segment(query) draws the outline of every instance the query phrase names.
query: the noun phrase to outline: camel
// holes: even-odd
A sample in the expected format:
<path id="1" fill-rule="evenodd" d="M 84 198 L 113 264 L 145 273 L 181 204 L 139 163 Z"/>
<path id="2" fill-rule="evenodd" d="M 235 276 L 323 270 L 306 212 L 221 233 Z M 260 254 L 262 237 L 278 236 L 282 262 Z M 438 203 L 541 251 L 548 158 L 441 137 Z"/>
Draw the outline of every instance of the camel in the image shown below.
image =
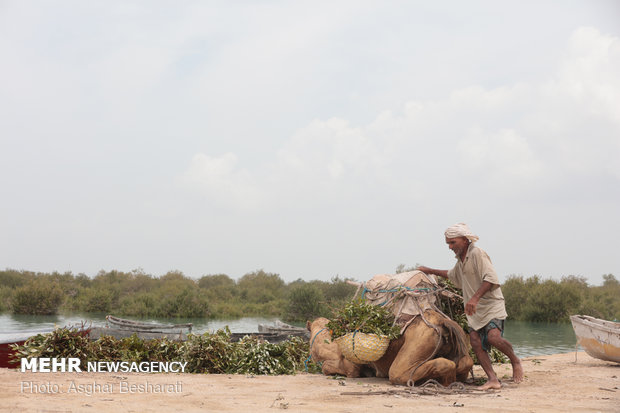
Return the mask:
<path id="1" fill-rule="evenodd" d="M 337 344 L 332 341 L 332 334 L 326 326 L 329 321 L 327 318 L 321 317 L 312 322 L 308 321 L 306 326 L 310 333 L 310 354 L 313 360 L 317 363 L 322 364 L 322 372 L 326 375 L 342 375 L 350 378 L 359 377 L 362 366 L 352 363 L 344 357 Z"/>
<path id="2" fill-rule="evenodd" d="M 473 365 L 473 361 L 469 354 L 465 333 L 458 324 L 438 311 L 428 309 L 421 315 L 416 316 L 399 338 L 391 341 L 389 346 L 382 358 L 369 364 L 377 377 L 388 378 L 392 384 L 411 386 L 433 378 L 446 387 L 456 381 L 465 381 Z M 350 377 L 360 377 L 362 366 L 352 363 L 345 359 L 337 345 L 331 341 L 331 335 L 325 327 L 329 320 L 325 318 L 319 318 L 306 324 L 311 333 L 311 356 L 316 361 L 323 361 L 323 374 L 338 374 Z"/>

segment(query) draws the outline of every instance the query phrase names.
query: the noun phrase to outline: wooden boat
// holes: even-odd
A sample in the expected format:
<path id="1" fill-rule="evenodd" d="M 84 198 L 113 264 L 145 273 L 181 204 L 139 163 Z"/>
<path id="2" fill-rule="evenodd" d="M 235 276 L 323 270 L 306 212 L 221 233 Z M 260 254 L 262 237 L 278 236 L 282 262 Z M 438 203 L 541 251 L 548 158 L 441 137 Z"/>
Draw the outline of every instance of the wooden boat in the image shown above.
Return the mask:
<path id="1" fill-rule="evenodd" d="M 103 336 L 111 336 L 117 339 L 127 338 L 135 334 L 142 340 L 166 338 L 175 341 L 183 341 L 187 339 L 187 334 L 191 333 L 193 327 L 193 323 L 179 324 L 171 324 L 149 323 L 125 319 L 110 315 L 106 316 L 107 325 L 104 327 L 92 327 L 89 333 L 89 338 L 95 340 Z"/>
<path id="2" fill-rule="evenodd" d="M 590 356 L 603 360 L 620 363 L 620 323 L 598 319 L 587 315 L 572 315 L 570 317 L 573 328 L 579 344 Z"/>
<path id="3" fill-rule="evenodd" d="M 119 318 L 111 315 L 106 316 L 107 323 L 107 327 L 92 327 L 88 337 L 95 340 L 103 336 L 111 336 L 118 339 L 130 337 L 134 334 L 139 338 L 144 340 L 165 338 L 175 341 L 185 341 L 187 338 L 187 334 L 191 333 L 193 325 L 191 323 L 183 324 L 167 324 L 147 323 Z M 278 320 L 272 325 L 258 324 L 258 332 L 239 333 L 237 332 L 231 333 L 231 341 L 236 342 L 247 336 L 254 337 L 272 343 L 279 343 L 288 339 L 292 336 L 308 338 L 309 334 L 305 328 L 292 326 Z"/>
<path id="4" fill-rule="evenodd" d="M 273 333 L 301 337 L 309 338 L 309 333 L 306 328 L 294 326 L 284 323 L 280 320 L 276 320 L 273 325 L 262 324 L 258 324 L 258 333 Z"/>
<path id="5" fill-rule="evenodd" d="M 177 332 L 167 331 L 138 331 L 125 328 L 103 327 L 92 327 L 89 333 L 89 338 L 92 340 L 96 340 L 104 336 L 110 336 L 119 339 L 131 337 L 135 334 L 140 339 L 145 340 L 166 338 L 172 341 L 185 341 L 187 338 L 187 334 L 182 331 Z"/>
<path id="6" fill-rule="evenodd" d="M 157 332 L 170 330 L 191 333 L 193 327 L 193 323 L 177 324 L 170 324 L 148 323 L 125 319 L 119 318 L 111 315 L 107 315 L 106 318 L 108 324 L 115 328 L 146 332 L 153 331 Z"/>

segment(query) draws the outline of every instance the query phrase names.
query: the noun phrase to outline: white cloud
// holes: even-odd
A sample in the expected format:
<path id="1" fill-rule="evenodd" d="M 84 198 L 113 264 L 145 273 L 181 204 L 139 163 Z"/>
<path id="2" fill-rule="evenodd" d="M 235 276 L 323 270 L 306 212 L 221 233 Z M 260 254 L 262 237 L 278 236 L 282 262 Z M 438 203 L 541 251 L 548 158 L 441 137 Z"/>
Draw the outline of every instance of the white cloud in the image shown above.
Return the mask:
<path id="1" fill-rule="evenodd" d="M 189 166 L 181 178 L 181 185 L 206 197 L 209 203 L 232 208 L 243 211 L 254 209 L 262 204 L 264 197 L 260 190 L 256 185 L 250 173 L 245 169 L 237 167 L 238 161 L 237 156 L 232 153 L 227 153 L 219 157 L 213 157 L 200 153 L 194 156 Z"/>
<path id="2" fill-rule="evenodd" d="M 290 171 L 309 178 L 319 177 L 333 181 L 349 176 L 363 175 L 378 168 L 383 162 L 382 150 L 366 132 L 363 128 L 353 127 L 344 119 L 333 118 L 326 121 L 315 120 L 311 124 L 294 134 L 289 141 L 278 153 L 278 157 L 284 168 L 290 169 Z"/>
<path id="3" fill-rule="evenodd" d="M 525 138 L 519 135 L 515 130 L 505 129 L 492 133 L 486 133 L 479 131 L 474 131 L 466 138 L 460 141 L 459 146 L 462 155 L 460 167 L 466 168 L 480 179 L 489 182 L 491 188 L 498 192 L 510 192 L 516 189 L 522 190 L 526 186 L 534 186 L 543 173 L 543 163 L 534 156 L 532 149 Z"/>
<path id="4" fill-rule="evenodd" d="M 538 109 L 530 118 L 536 123 L 532 126 L 554 153 L 549 155 L 555 163 L 559 165 L 567 172 L 587 175 L 610 174 L 620 179 L 620 165 L 617 161 L 620 157 L 620 68 L 620 38 L 602 34 L 597 29 L 585 27 L 576 30 L 570 39 L 566 56 L 559 66 L 557 75 L 541 87 Z"/>
<path id="5" fill-rule="evenodd" d="M 251 170 L 237 169 L 237 158 L 231 153 L 217 159 L 198 154 L 189 169 L 191 176 L 198 176 L 202 186 L 220 198 L 235 199 L 270 199 L 310 202 L 319 204 L 330 198 L 344 199 L 350 194 L 380 193 L 386 197 L 415 199 L 411 192 L 423 191 L 428 196 L 437 196 L 447 186 L 455 185 L 454 169 L 458 170 L 458 178 L 467 179 L 484 192 L 491 190 L 494 196 L 526 196 L 566 184 L 562 182 L 568 172 L 595 176 L 601 173 L 618 174 L 618 154 L 620 125 L 616 120 L 616 96 L 620 96 L 620 83 L 613 77 L 596 77 L 597 73 L 611 73 L 614 66 L 620 71 L 618 39 L 602 35 L 594 29 L 578 29 L 572 37 L 566 57 L 555 75 L 544 83 L 507 85 L 493 89 L 471 86 L 456 90 L 444 99 L 431 101 L 410 101 L 403 106 L 402 111 L 384 110 L 366 125 L 353 125 L 343 118 L 317 119 L 295 132 L 279 149 L 276 156 L 253 166 Z M 589 136 L 582 135 L 584 125 L 588 127 Z M 611 161 L 602 165 L 600 160 L 607 158 Z M 588 110 L 594 105 L 598 107 L 597 111 Z M 258 201 L 247 205 L 259 206 Z"/>

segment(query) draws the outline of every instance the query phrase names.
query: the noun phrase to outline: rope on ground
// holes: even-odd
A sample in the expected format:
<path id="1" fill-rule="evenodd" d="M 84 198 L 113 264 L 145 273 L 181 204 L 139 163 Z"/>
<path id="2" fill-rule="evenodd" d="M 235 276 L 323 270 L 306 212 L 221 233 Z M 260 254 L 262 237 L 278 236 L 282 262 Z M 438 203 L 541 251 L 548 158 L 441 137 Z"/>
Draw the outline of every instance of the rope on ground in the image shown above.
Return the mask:
<path id="1" fill-rule="evenodd" d="M 375 391 L 357 392 L 342 392 L 341 395 L 353 395 L 357 396 L 366 395 L 397 395 L 401 396 L 428 395 L 437 395 L 470 394 L 475 393 L 484 394 L 488 394 L 488 392 L 465 386 L 462 382 L 455 382 L 445 387 L 434 379 L 430 379 L 421 385 L 413 388 L 404 388 Z"/>

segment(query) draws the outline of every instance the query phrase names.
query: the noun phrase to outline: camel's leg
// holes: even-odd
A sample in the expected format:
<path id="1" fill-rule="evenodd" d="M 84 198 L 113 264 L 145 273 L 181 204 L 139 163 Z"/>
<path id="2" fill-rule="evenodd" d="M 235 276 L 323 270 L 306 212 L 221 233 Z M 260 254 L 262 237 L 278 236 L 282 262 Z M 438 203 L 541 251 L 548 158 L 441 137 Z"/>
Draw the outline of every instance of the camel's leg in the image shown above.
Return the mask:
<path id="1" fill-rule="evenodd" d="M 356 364 L 349 361 L 343 357 L 341 361 L 341 367 L 344 372 L 345 372 L 346 377 L 351 378 L 357 378 L 361 376 L 361 370 L 362 366 Z"/>
<path id="2" fill-rule="evenodd" d="M 472 368 L 474 363 L 472 358 L 467 354 L 459 359 L 456 365 L 456 378 L 458 381 L 465 382 Z"/>
<path id="3" fill-rule="evenodd" d="M 324 375 L 332 375 L 336 374 L 340 375 L 344 375 L 344 372 L 339 369 L 339 363 L 335 360 L 325 360 L 322 364 L 322 371 Z"/>
<path id="4" fill-rule="evenodd" d="M 453 361 L 442 358 L 437 358 L 425 361 L 430 358 L 435 357 L 434 353 L 438 342 L 439 336 L 435 329 L 429 327 L 421 322 L 409 326 L 405 333 L 405 340 L 403 345 L 391 366 L 389 372 L 389 380 L 394 384 L 401 384 L 406 385 L 410 378 L 415 382 L 424 379 L 436 379 L 444 385 L 448 385 L 456 380 L 456 365 Z"/>
<path id="5" fill-rule="evenodd" d="M 349 378 L 355 378 L 360 377 L 360 373 L 361 367 L 344 359 L 337 360 L 332 359 L 328 360 L 325 360 L 322 365 L 322 371 L 324 375 L 336 375 L 345 376 Z"/>
<path id="6" fill-rule="evenodd" d="M 371 368 L 375 370 L 375 376 L 379 378 L 385 378 L 389 377 L 389 372 L 390 368 L 401 349 L 404 342 L 404 336 L 402 336 L 397 339 L 391 341 L 385 354 L 382 358 L 374 362 L 370 363 Z"/>
<path id="7" fill-rule="evenodd" d="M 410 379 L 413 383 L 423 380 L 434 379 L 443 385 L 446 386 L 456 381 L 456 365 L 453 361 L 443 358 L 437 358 L 425 362 L 416 369 L 416 364 L 405 370 L 390 369 L 390 382 L 396 384 L 407 385 Z M 415 371 L 412 376 L 411 374 L 414 369 Z M 423 362 L 424 360 L 419 361 Z"/>

